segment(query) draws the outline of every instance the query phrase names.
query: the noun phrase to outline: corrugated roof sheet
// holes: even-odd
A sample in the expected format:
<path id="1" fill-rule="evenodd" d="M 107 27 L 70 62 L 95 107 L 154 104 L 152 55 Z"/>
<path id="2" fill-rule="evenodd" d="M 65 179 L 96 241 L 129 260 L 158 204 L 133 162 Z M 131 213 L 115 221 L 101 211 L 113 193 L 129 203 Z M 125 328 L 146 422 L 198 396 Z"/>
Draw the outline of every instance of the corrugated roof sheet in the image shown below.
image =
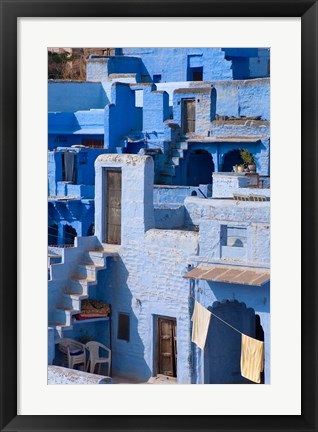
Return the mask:
<path id="1" fill-rule="evenodd" d="M 269 281 L 270 279 L 270 271 L 267 269 L 254 268 L 219 265 L 213 265 L 201 264 L 190 271 L 183 276 L 185 278 L 218 282 L 240 284 L 247 285 L 260 286 Z"/>

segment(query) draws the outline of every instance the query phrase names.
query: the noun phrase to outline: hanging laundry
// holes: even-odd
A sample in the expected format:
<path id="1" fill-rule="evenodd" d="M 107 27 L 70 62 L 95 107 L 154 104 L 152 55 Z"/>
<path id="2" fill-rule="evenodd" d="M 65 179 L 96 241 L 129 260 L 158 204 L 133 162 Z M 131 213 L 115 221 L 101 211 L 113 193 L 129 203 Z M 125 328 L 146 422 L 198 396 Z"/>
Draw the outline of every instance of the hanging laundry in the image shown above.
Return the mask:
<path id="1" fill-rule="evenodd" d="M 192 334 L 192 341 L 199 347 L 204 350 L 205 345 L 211 317 L 211 313 L 204 307 L 199 303 L 195 300 L 195 305 L 193 313 L 191 320 L 193 321 Z"/>
<path id="2" fill-rule="evenodd" d="M 264 368 L 264 344 L 263 342 L 242 334 L 241 341 L 241 375 L 246 378 L 256 383 L 260 383 L 261 379 L 260 375 Z"/>
<path id="3" fill-rule="evenodd" d="M 64 155 L 64 162 L 65 176 L 64 181 L 67 181 L 72 182 L 74 179 L 75 158 L 75 153 L 73 152 L 65 152 Z"/>

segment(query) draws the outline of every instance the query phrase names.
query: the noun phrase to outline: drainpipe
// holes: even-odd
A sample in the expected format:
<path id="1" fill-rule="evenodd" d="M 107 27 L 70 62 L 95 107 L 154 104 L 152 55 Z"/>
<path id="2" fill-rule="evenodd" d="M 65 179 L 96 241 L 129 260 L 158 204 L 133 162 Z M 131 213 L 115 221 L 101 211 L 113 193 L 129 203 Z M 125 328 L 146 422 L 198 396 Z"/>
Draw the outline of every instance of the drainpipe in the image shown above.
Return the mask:
<path id="1" fill-rule="evenodd" d="M 189 341 L 189 362 L 191 377 L 191 383 L 195 385 L 195 369 L 194 358 L 195 360 L 194 353 L 194 347 L 191 341 L 191 318 L 193 313 L 194 307 L 194 281 L 191 279 L 189 279 L 189 332 L 190 336 Z M 189 264 L 188 267 L 187 271 L 189 272 L 193 267 L 193 266 Z"/>
<path id="2" fill-rule="evenodd" d="M 109 343 L 112 357 L 110 367 L 110 376 L 112 376 L 112 365 L 113 361 L 112 344 L 112 309 L 111 304 L 109 304 L 110 308 L 109 321 Z"/>

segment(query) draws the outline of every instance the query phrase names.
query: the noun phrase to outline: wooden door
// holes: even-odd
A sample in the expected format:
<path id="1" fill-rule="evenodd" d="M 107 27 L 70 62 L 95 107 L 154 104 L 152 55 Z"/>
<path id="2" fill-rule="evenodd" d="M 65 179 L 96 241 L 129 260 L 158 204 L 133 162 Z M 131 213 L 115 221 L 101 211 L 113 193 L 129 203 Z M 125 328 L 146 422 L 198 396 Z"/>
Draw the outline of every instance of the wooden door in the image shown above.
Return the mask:
<path id="1" fill-rule="evenodd" d="M 182 130 L 183 134 L 190 134 L 195 132 L 195 99 L 183 99 L 182 104 Z"/>
<path id="2" fill-rule="evenodd" d="M 106 233 L 106 243 L 113 244 L 121 244 L 121 203 L 122 181 L 121 171 L 117 170 L 107 170 L 105 178 L 106 178 Z"/>
<path id="3" fill-rule="evenodd" d="M 177 375 L 177 349 L 176 326 L 176 320 L 174 319 L 158 318 L 157 324 L 158 336 L 157 352 L 158 360 L 158 373 L 164 375 L 176 377 Z"/>

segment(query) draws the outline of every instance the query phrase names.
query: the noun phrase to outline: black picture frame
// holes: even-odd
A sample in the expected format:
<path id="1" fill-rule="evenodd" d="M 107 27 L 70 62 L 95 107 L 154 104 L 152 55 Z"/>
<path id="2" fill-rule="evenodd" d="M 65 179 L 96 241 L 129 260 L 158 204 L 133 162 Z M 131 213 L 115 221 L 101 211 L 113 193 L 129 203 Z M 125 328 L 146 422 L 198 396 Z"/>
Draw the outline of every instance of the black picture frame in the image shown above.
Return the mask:
<path id="1" fill-rule="evenodd" d="M 310 0 L 243 0 L 199 0 L 191 2 L 186 0 L 157 1 L 146 0 L 90 1 L 86 0 L 62 1 L 0 0 L 1 10 L 1 121 L 0 125 L 1 137 L 0 155 L 1 171 L 0 191 L 1 202 L 0 237 L 1 241 L 0 258 L 1 300 L 0 324 L 1 346 L 0 420 L 1 431 L 69 431 L 131 431 L 135 430 L 158 431 L 200 430 L 225 431 L 317 431 L 317 377 L 317 323 L 316 312 L 318 308 L 317 295 L 317 108 L 317 79 L 318 75 L 317 64 L 318 3 Z M 302 81 L 302 162 L 302 310 L 302 414 L 298 416 L 192 416 L 79 416 L 29 416 L 17 415 L 17 348 L 16 339 L 17 329 L 16 314 L 12 313 L 13 307 L 17 302 L 17 213 L 17 138 L 17 17 L 71 17 L 81 17 L 224 17 L 301 17 Z"/>

